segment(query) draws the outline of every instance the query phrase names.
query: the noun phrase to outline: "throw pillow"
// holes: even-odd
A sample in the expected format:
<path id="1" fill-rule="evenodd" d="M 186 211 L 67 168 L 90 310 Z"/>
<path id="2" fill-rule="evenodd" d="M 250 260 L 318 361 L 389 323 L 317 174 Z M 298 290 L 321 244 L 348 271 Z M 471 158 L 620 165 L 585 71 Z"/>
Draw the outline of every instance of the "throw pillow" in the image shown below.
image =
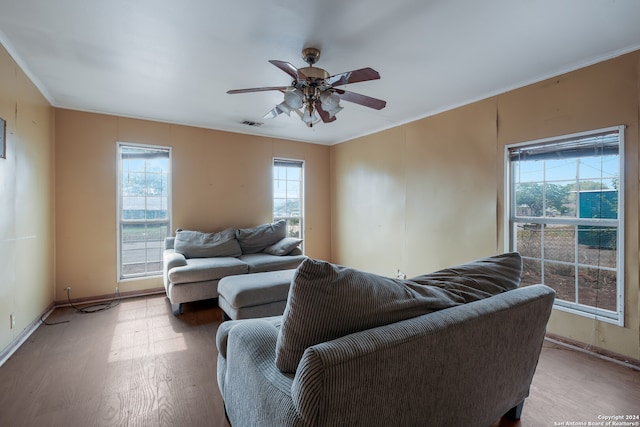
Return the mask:
<path id="1" fill-rule="evenodd" d="M 462 298 L 444 289 L 381 276 L 313 259 L 305 259 L 296 271 L 291 285 L 276 345 L 276 365 L 281 371 L 291 373 L 295 372 L 302 355 L 307 347 L 352 333 L 414 317 L 441 309 L 459 305 L 463 302 Z"/>
<path id="2" fill-rule="evenodd" d="M 465 302 L 471 302 L 514 289 L 519 286 L 522 274 L 522 258 L 517 251 L 484 258 L 468 263 L 440 270 L 432 273 L 414 277 L 409 280 L 426 285 L 436 286 L 454 293 L 464 298 Z"/>
<path id="3" fill-rule="evenodd" d="M 239 244 L 235 237 L 235 228 L 229 228 L 222 231 L 213 233 L 206 233 L 197 231 L 183 230 L 176 231 L 174 246 L 175 251 L 181 253 L 187 258 L 198 258 L 221 257 L 225 256 L 236 257 L 242 254 Z"/>
<path id="4" fill-rule="evenodd" d="M 263 252 L 268 254 L 280 256 L 286 255 L 292 252 L 296 248 L 298 247 L 303 240 L 301 239 L 291 237 L 287 237 L 264 249 Z"/>
<path id="5" fill-rule="evenodd" d="M 286 220 L 280 220 L 276 222 L 268 224 L 263 224 L 256 227 L 236 230 L 236 237 L 239 242 L 243 254 L 248 254 L 261 252 L 267 247 L 272 245 L 286 237 Z"/>

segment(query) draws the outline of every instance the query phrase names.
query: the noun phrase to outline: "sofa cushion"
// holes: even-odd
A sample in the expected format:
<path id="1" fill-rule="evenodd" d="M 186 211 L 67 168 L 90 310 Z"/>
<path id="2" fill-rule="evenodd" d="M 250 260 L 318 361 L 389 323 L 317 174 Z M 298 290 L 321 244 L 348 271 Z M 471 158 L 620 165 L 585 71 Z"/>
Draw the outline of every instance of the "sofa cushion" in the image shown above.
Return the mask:
<path id="1" fill-rule="evenodd" d="M 241 255 L 241 250 L 238 242 L 235 237 L 235 228 L 229 228 L 222 231 L 213 233 L 206 233 L 197 231 L 183 230 L 176 231 L 174 246 L 176 252 L 181 253 L 187 258 L 234 257 Z"/>
<path id="2" fill-rule="evenodd" d="M 484 258 L 468 263 L 440 270 L 432 273 L 414 277 L 409 280 L 426 285 L 436 286 L 450 291 L 464 298 L 465 302 L 471 302 L 517 288 L 520 283 L 522 272 L 522 258 L 518 252 L 512 252 Z"/>
<path id="3" fill-rule="evenodd" d="M 251 273 L 265 272 L 277 270 L 293 269 L 297 268 L 302 261 L 307 257 L 303 255 L 293 255 L 279 256 L 262 253 L 256 253 L 254 254 L 244 254 L 237 258 L 249 265 L 248 266 L 248 272 Z"/>
<path id="4" fill-rule="evenodd" d="M 303 240 L 301 239 L 290 237 L 286 237 L 272 245 L 265 248 L 262 252 L 273 255 L 280 256 L 286 255 L 290 253 L 295 249 L 301 244 Z"/>
<path id="5" fill-rule="evenodd" d="M 282 314 L 294 273 L 296 269 L 286 269 L 259 273 L 230 276 L 221 279 L 218 284 L 218 292 L 221 298 L 223 298 L 235 309 L 268 304 L 274 302 L 283 302 L 282 309 L 278 314 Z"/>
<path id="6" fill-rule="evenodd" d="M 274 244 L 286 237 L 286 220 L 280 220 L 273 223 L 265 224 L 256 227 L 236 230 L 236 237 L 239 242 L 243 254 L 257 253 L 263 251 L 265 248 Z"/>
<path id="7" fill-rule="evenodd" d="M 313 259 L 306 259 L 297 269 L 292 282 L 276 346 L 276 365 L 281 371 L 290 373 L 295 372 L 302 355 L 307 347 L 352 333 L 414 317 L 438 310 L 462 304 L 464 299 L 446 289 L 385 277 Z"/>
<path id="8" fill-rule="evenodd" d="M 169 281 L 175 284 L 196 282 L 214 280 L 220 279 L 226 276 L 242 274 L 248 273 L 248 265 L 239 259 L 234 257 L 213 257 L 211 258 L 193 258 L 187 259 L 187 265 L 175 267 L 168 272 Z"/>

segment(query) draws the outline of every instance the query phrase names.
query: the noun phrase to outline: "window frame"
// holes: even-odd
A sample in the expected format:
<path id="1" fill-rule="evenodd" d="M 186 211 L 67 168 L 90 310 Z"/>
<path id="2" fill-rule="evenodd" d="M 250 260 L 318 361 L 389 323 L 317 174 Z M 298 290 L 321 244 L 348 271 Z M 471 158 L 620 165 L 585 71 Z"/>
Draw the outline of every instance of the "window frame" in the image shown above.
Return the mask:
<path id="1" fill-rule="evenodd" d="M 271 201 L 272 199 L 272 207 L 271 211 L 274 222 L 280 219 L 284 219 L 287 220 L 287 237 L 291 236 L 288 222 L 289 219 L 299 219 L 299 238 L 303 240 L 303 242 L 300 246 L 304 253 L 305 205 L 305 160 L 279 157 L 273 157 L 271 170 L 272 172 L 271 186 L 272 194 Z M 274 188 L 276 182 L 275 169 L 277 162 L 287 163 L 300 166 L 300 205 L 299 216 L 275 216 L 275 201 L 276 200 Z"/>
<path id="2" fill-rule="evenodd" d="M 167 222 L 167 237 L 171 236 L 172 224 L 172 147 L 156 145 L 125 142 L 117 141 L 116 146 L 117 172 L 116 203 L 117 251 L 117 282 L 123 282 L 162 276 L 162 266 L 158 272 L 146 272 L 138 274 L 123 275 L 123 250 L 122 231 L 123 223 L 122 212 L 123 194 L 122 179 L 123 169 L 122 148 L 127 147 L 154 150 L 166 151 L 168 155 L 167 182 L 167 220 L 162 222 Z M 151 221 L 137 220 L 128 220 L 127 223 L 142 223 L 147 224 Z M 161 254 L 164 247 L 164 241 L 161 244 Z M 159 261 L 162 265 L 162 254 Z"/>
<path id="3" fill-rule="evenodd" d="M 520 223 L 549 224 L 569 224 L 579 226 L 601 225 L 610 227 L 615 221 L 617 243 L 616 248 L 616 311 L 612 311 L 588 305 L 556 299 L 553 307 L 561 311 L 595 319 L 620 326 L 624 326 L 624 316 L 625 274 L 624 263 L 625 233 L 624 229 L 625 219 L 625 188 L 624 184 L 625 170 L 625 125 L 620 125 L 587 131 L 505 145 L 504 150 L 504 171 L 505 175 L 504 184 L 504 247 L 511 251 L 516 249 L 516 224 Z M 542 216 L 518 216 L 516 204 L 516 187 L 513 181 L 513 167 L 510 154 L 512 150 L 582 139 L 613 132 L 618 132 L 618 157 L 617 220 L 600 218 L 594 219 L 588 219 L 580 218 L 577 205 L 575 219 L 563 217 L 562 219 L 546 216 L 543 211 Z M 578 237 L 576 232 L 576 243 L 574 247 L 578 251 Z M 540 261 L 546 261 L 543 250 Z M 579 264 L 576 258 L 575 265 Z"/>

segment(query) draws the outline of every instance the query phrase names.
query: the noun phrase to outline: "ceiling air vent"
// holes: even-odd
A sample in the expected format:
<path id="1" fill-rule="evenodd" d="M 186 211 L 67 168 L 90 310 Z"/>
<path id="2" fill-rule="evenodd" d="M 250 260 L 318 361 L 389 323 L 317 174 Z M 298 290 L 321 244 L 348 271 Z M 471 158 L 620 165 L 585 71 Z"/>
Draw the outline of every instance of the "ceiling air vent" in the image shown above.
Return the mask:
<path id="1" fill-rule="evenodd" d="M 263 125 L 264 124 L 263 122 L 259 122 L 247 120 L 245 120 L 241 122 L 243 125 L 254 127 L 259 127 Z"/>

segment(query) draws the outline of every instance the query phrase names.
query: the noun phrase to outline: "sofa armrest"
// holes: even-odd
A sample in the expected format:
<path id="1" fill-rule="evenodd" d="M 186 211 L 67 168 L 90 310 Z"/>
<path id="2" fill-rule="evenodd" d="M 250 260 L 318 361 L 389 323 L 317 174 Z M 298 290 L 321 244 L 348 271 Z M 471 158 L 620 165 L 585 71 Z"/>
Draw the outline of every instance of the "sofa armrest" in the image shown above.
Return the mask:
<path id="1" fill-rule="evenodd" d="M 166 249 L 163 253 L 163 283 L 166 291 L 169 291 L 169 272 L 173 267 L 183 266 L 187 265 L 186 258 L 182 254 L 178 253 L 173 249 Z"/>
<path id="2" fill-rule="evenodd" d="M 183 266 L 187 265 L 186 258 L 182 254 L 177 252 L 173 249 L 166 249 L 163 254 L 163 261 L 165 272 L 167 272 L 175 267 Z"/>
<path id="3" fill-rule="evenodd" d="M 275 350 L 279 327 L 279 317 L 260 319 L 249 319 L 237 321 L 227 329 L 219 333 L 223 336 L 217 336 L 217 342 L 223 342 L 226 334 L 226 372 L 222 373 L 218 372 L 218 377 L 223 383 L 221 387 L 228 417 L 231 425 L 255 425 L 256 414 L 260 414 L 263 425 L 291 425 L 292 419 L 298 419 L 291 397 L 291 390 L 293 375 L 283 373 L 275 366 Z"/>
<path id="4" fill-rule="evenodd" d="M 220 356 L 226 359 L 227 355 L 227 348 L 229 333 L 234 326 L 250 321 L 242 319 L 244 320 L 232 320 L 223 322 L 218 328 L 216 335 L 216 347 Z M 266 322 L 273 326 L 274 328 L 269 328 L 269 332 L 272 333 L 275 327 L 276 337 L 281 324 L 282 316 L 276 316 L 257 319 L 262 322 Z"/>
<path id="5" fill-rule="evenodd" d="M 164 241 L 164 249 L 174 249 L 175 237 L 166 237 Z"/>

